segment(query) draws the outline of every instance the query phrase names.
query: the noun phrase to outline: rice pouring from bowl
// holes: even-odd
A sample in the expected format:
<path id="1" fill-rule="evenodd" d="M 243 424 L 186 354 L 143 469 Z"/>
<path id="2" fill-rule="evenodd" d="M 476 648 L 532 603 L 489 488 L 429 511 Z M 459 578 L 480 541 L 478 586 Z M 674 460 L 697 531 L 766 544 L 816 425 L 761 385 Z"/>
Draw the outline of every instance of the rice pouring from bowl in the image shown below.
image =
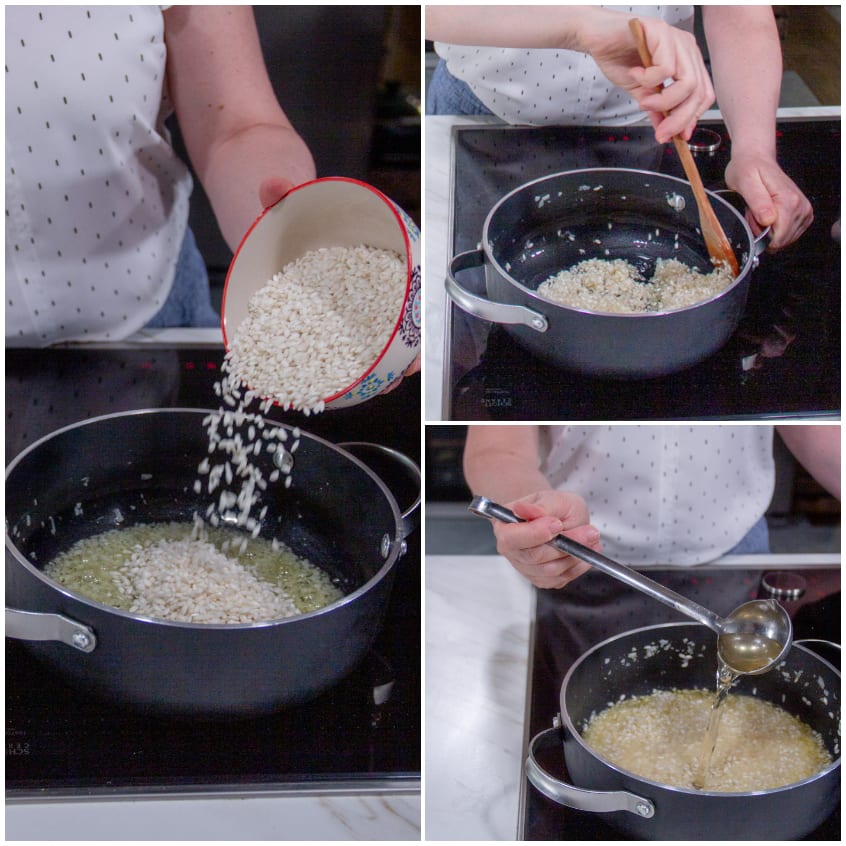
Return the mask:
<path id="1" fill-rule="evenodd" d="M 242 240 L 228 271 L 223 298 L 222 325 L 230 377 L 255 393 L 286 407 L 309 413 L 355 405 L 395 385 L 417 356 L 420 346 L 420 233 L 413 221 L 386 196 L 366 183 L 342 177 L 326 177 L 300 185 L 262 213 Z"/>

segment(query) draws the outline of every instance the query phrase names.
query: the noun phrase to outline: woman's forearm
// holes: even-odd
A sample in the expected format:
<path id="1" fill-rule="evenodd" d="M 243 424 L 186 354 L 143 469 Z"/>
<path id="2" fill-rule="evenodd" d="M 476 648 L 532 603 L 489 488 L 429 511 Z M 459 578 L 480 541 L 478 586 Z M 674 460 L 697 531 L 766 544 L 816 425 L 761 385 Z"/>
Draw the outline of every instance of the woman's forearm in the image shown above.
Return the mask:
<path id="1" fill-rule="evenodd" d="M 799 463 L 831 494 L 839 500 L 841 495 L 841 435 L 839 426 L 831 425 L 784 425 L 778 427 L 778 432 L 785 444 Z"/>
<path id="2" fill-rule="evenodd" d="M 264 179 L 278 177 L 294 185 L 314 177 L 314 165 L 307 146 L 292 127 L 280 105 L 267 74 L 252 11 L 250 6 L 171 6 L 164 13 L 168 57 L 167 64 L 168 86 L 189 156 L 206 191 L 225 240 L 233 250 L 261 210 L 260 189 Z"/>
<path id="3" fill-rule="evenodd" d="M 539 468 L 538 431 L 535 426 L 471 426 L 468 430 L 464 454 L 464 469 L 465 479 L 472 492 L 502 503 L 507 503 L 542 490 L 547 490 L 551 487 Z"/>
<path id="4" fill-rule="evenodd" d="M 781 168 L 777 160 L 776 139 L 776 120 L 782 73 L 781 52 L 777 30 L 771 6 L 719 6 L 708 4 L 703 7 L 703 19 L 712 57 L 712 71 L 719 105 L 732 139 L 731 159 L 725 173 L 726 185 L 740 193 L 746 202 L 746 215 L 756 236 L 769 227 L 768 250 L 775 251 L 795 242 L 813 221 L 813 207 L 801 190 Z"/>
<path id="5" fill-rule="evenodd" d="M 425 34 L 427 39 L 455 44 L 497 47 L 588 50 L 585 40 L 587 26 L 594 28 L 603 20 L 615 14 L 596 6 L 463 6 L 426 6 L 425 11 Z"/>
<path id="6" fill-rule="evenodd" d="M 703 8 L 703 23 L 711 57 L 711 69 L 719 106 L 732 137 L 734 152 L 752 151 L 775 156 L 775 119 L 779 100 L 782 72 L 781 51 L 776 23 L 770 6 L 727 6 L 705 4 Z"/>
<path id="7" fill-rule="evenodd" d="M 309 150 L 298 134 L 288 126 L 277 124 L 259 124 L 245 128 L 217 146 L 206 159 L 201 178 L 223 236 L 233 251 L 262 209 L 259 192 L 262 181 L 269 176 L 284 177 L 292 187 L 314 178 L 315 170 Z"/>

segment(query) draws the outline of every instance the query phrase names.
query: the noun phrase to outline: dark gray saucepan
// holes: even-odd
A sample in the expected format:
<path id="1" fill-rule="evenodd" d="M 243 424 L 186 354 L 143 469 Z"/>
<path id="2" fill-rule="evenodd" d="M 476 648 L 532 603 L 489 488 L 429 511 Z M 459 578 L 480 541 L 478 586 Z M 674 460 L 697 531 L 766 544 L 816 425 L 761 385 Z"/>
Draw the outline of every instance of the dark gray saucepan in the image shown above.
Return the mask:
<path id="1" fill-rule="evenodd" d="M 154 409 L 99 417 L 61 429 L 30 446 L 8 466 L 6 480 L 6 580 L 7 634 L 23 638 L 34 654 L 83 689 L 92 689 L 145 709 L 232 717 L 259 713 L 314 697 L 349 673 L 366 654 L 381 627 L 394 573 L 411 525 L 380 478 L 349 451 L 303 432 L 293 459 L 293 483 L 287 490 L 282 482 L 269 485 L 261 502 L 269 507 L 260 534 L 275 537 L 329 572 L 345 591 L 345 597 L 325 608 L 289 619 L 245 625 L 203 625 L 152 620 L 104 606 L 62 587 L 40 571 L 55 555 L 83 537 L 135 522 L 190 520 L 195 511 L 205 512 L 206 500 L 192 491 L 199 463 L 207 453 L 208 439 L 202 422 L 208 410 Z M 274 469 L 269 452 L 257 457 L 267 476 Z"/>
<path id="2" fill-rule="evenodd" d="M 811 778 L 785 787 L 752 793 L 729 794 L 674 788 L 634 775 L 610 763 L 587 745 L 580 734 L 591 716 L 622 698 L 650 694 L 656 689 L 714 688 L 716 677 L 716 639 L 710 630 L 697 624 L 673 623 L 632 630 L 604 641 L 582 655 L 565 676 L 560 693 L 560 726 L 540 733 L 531 741 L 526 776 L 542 793 L 563 805 L 602 814 L 607 822 L 633 838 L 665 840 L 796 840 L 814 830 L 836 809 L 840 796 L 840 674 L 833 666 L 802 645 L 794 645 L 783 662 L 767 674 L 741 677 L 733 690 L 770 701 L 798 717 L 820 734 L 833 759 L 829 766 Z M 561 781 L 541 767 L 535 755 L 547 746 L 561 748 L 561 729 L 568 782 Z"/>
<path id="3" fill-rule="evenodd" d="M 536 290 L 546 278 L 590 258 L 629 260 L 649 279 L 658 258 L 675 258 L 706 273 L 712 268 L 698 225 L 697 207 L 689 182 L 649 171 L 607 168 L 563 172 L 531 181 L 504 196 L 487 214 L 479 248 L 453 257 L 446 280 L 447 293 L 460 308 L 484 320 L 500 324 L 529 351 L 555 365 L 594 376 L 625 378 L 655 377 L 675 372 L 700 362 L 721 348 L 737 328 L 746 304 L 751 272 L 764 248 L 764 235 L 755 240 L 742 214 L 717 193 L 708 194 L 737 258 L 741 273 L 720 295 L 687 308 L 643 314 L 605 314 L 559 305 L 537 295 Z M 482 266 L 485 270 L 487 299 L 468 290 L 458 281 L 460 271 Z"/>

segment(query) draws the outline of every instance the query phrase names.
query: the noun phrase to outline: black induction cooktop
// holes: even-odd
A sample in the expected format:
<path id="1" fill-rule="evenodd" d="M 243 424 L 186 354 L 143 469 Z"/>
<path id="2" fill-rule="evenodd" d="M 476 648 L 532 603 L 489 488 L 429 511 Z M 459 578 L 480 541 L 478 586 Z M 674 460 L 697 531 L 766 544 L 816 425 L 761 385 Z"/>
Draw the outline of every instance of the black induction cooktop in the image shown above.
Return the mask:
<path id="1" fill-rule="evenodd" d="M 150 715 L 67 684 L 31 658 L 24 644 L 6 639 L 6 784 L 8 800 L 180 794 L 239 794 L 296 791 L 417 791 L 420 780 L 420 546 L 418 529 L 408 537 L 408 553 L 399 560 L 383 627 L 372 650 L 346 679 L 313 701 L 254 718 L 210 721 Z M 222 349 L 122 349 L 6 350 L 6 462 L 37 439 L 65 425 L 98 415 L 140 408 L 179 407 L 217 407 L 212 388 L 222 364 Z M 410 377 L 393 392 L 357 407 L 309 417 L 272 409 L 269 416 L 331 441 L 368 441 L 394 447 L 419 463 L 419 377 Z"/>
<path id="2" fill-rule="evenodd" d="M 444 418 L 470 421 L 551 420 L 748 419 L 840 416 L 840 245 L 831 232 L 840 215 L 840 120 L 781 121 L 777 128 L 777 152 L 782 167 L 812 201 L 815 222 L 796 244 L 778 253 L 765 253 L 752 276 L 748 302 L 739 328 L 720 351 L 701 363 L 676 374 L 653 379 L 623 380 L 590 377 L 545 363 L 524 350 L 502 326 L 483 321 L 449 304 L 445 331 Z M 488 211 L 506 194 L 531 180 L 555 173 L 586 168 L 615 167 L 649 170 L 685 178 L 673 145 L 656 145 L 650 128 L 521 127 L 486 125 L 452 128 L 451 255 L 477 248 Z M 723 124 L 704 122 L 701 127 L 712 134 L 703 140 L 704 147 L 718 143 L 718 150 L 694 152 L 704 183 L 711 190 L 725 188 L 723 174 L 729 159 L 731 140 Z M 484 269 L 476 268 L 462 272 L 462 286 L 485 296 Z"/>

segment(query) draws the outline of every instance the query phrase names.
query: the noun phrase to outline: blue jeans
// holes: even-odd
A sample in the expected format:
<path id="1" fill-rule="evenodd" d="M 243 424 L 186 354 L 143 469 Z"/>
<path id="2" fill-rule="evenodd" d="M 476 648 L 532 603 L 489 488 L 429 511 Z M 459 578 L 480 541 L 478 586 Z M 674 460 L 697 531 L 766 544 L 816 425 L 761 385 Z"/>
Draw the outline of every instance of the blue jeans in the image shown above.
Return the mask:
<path id="1" fill-rule="evenodd" d="M 765 554 L 769 552 L 769 539 L 768 528 L 765 517 L 762 516 L 759 520 L 735 546 L 725 554 L 729 555 L 758 554 Z"/>
<path id="2" fill-rule="evenodd" d="M 447 69 L 445 60 L 440 59 L 434 71 L 427 93 L 426 113 L 436 115 L 489 115 L 493 114 L 476 96 L 467 84 L 453 76 Z"/>
<path id="3" fill-rule="evenodd" d="M 178 258 L 173 284 L 166 300 L 159 311 L 147 324 L 147 328 L 182 327 L 216 327 L 220 325 L 220 318 L 213 308 L 211 302 L 208 275 L 205 263 L 197 247 L 192 231 L 187 226 Z"/>

